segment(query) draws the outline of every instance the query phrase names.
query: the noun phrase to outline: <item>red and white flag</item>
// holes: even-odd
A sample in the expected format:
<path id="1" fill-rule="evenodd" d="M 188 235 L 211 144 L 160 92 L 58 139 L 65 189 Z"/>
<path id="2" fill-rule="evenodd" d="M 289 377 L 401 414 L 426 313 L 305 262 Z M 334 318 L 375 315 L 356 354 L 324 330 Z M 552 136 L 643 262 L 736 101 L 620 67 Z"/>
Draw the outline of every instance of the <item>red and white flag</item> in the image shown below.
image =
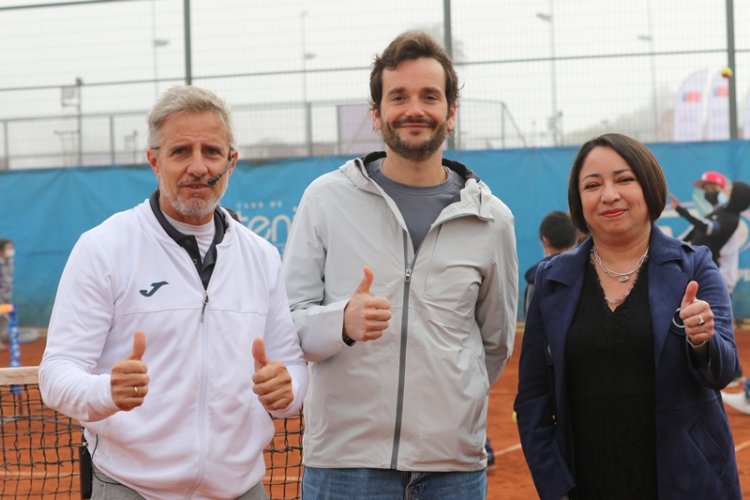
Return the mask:
<path id="1" fill-rule="evenodd" d="M 705 89 L 708 72 L 707 68 L 690 74 L 683 82 L 678 92 L 674 110 L 673 140 L 676 142 L 697 141 L 703 140 L 703 116 L 705 97 Z"/>
<path id="2" fill-rule="evenodd" d="M 707 126 L 706 131 L 708 140 L 729 140 L 730 136 L 729 117 L 729 90 L 728 79 L 722 76 L 718 71 L 713 77 L 709 91 L 707 106 Z"/>

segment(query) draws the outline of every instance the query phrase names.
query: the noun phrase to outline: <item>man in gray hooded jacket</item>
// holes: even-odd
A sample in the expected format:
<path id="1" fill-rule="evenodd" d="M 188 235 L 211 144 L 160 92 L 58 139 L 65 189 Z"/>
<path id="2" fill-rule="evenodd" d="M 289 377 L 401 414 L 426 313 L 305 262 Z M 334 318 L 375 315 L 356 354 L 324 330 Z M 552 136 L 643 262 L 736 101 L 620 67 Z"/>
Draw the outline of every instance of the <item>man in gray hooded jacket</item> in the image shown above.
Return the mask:
<path id="1" fill-rule="evenodd" d="M 515 241 L 512 212 L 465 165 L 442 158 L 442 144 L 455 125 L 459 85 L 450 57 L 432 38 L 421 32 L 407 32 L 396 38 L 374 62 L 370 78 L 373 124 L 382 134 L 387 150 L 351 160 L 338 169 L 315 180 L 304 192 L 285 249 L 283 268 L 292 312 L 311 375 L 305 409 L 303 495 L 304 499 L 407 498 L 417 493 L 423 498 L 477 499 L 486 497 L 486 455 L 484 447 L 489 386 L 496 381 L 511 354 L 514 341 L 518 292 Z"/>

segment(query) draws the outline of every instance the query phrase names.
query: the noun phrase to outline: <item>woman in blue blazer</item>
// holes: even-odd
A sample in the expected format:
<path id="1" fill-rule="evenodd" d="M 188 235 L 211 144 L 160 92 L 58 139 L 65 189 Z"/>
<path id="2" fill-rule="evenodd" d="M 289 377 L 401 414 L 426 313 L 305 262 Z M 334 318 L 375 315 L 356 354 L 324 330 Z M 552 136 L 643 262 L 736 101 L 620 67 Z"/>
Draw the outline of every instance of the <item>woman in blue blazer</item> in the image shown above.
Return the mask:
<path id="1" fill-rule="evenodd" d="M 725 284 L 706 247 L 694 247 L 662 233 L 654 224 L 664 208 L 667 195 L 666 181 L 657 160 L 643 144 L 621 134 L 606 134 L 583 144 L 574 162 L 568 186 L 570 213 L 577 227 L 591 236 L 575 250 L 555 257 L 538 269 L 526 322 L 520 361 L 519 386 L 515 407 L 522 447 L 538 492 L 541 499 L 741 499 L 732 435 L 719 391 L 731 381 L 739 365 L 733 331 L 731 305 Z"/>

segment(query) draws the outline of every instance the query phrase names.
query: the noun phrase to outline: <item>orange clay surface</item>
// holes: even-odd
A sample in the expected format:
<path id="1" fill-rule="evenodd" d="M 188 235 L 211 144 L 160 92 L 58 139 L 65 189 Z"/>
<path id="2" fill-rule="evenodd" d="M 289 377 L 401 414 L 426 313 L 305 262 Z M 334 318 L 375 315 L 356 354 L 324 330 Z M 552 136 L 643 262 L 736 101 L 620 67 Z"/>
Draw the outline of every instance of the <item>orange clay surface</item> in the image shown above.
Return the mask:
<path id="1" fill-rule="evenodd" d="M 521 450 L 515 423 L 512 420 L 512 407 L 518 380 L 518 362 L 523 331 L 519 329 L 513 356 L 499 380 L 491 389 L 488 431 L 496 456 L 496 466 L 488 472 L 488 500 L 524 500 L 538 498 Z M 743 497 L 750 498 L 750 415 L 744 415 L 731 408 L 726 408 L 733 431 Z M 37 365 L 40 361 L 44 346 L 44 338 L 21 346 L 21 357 L 22 365 L 27 366 Z M 750 325 L 745 324 L 735 332 L 741 359 L 746 370 L 750 372 Z M 8 366 L 8 351 L 0 351 L 0 366 Z M 294 498 L 297 492 L 288 493 L 285 498 Z M 739 386 L 727 390 L 733 392 L 741 390 Z"/>

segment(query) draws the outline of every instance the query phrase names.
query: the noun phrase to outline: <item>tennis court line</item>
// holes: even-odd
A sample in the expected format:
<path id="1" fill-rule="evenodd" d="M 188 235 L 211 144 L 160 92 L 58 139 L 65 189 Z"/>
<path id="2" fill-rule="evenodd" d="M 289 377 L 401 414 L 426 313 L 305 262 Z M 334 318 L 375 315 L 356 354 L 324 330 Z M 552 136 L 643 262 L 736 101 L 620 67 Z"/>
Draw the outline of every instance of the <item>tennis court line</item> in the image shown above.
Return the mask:
<path id="1" fill-rule="evenodd" d="M 746 448 L 750 447 L 750 439 L 749 441 L 745 441 L 735 446 L 735 453 L 736 453 Z"/>
<path id="2" fill-rule="evenodd" d="M 497 451 L 495 451 L 495 455 L 501 455 L 515 451 L 521 449 L 521 444 L 519 443 L 502 449 Z"/>

